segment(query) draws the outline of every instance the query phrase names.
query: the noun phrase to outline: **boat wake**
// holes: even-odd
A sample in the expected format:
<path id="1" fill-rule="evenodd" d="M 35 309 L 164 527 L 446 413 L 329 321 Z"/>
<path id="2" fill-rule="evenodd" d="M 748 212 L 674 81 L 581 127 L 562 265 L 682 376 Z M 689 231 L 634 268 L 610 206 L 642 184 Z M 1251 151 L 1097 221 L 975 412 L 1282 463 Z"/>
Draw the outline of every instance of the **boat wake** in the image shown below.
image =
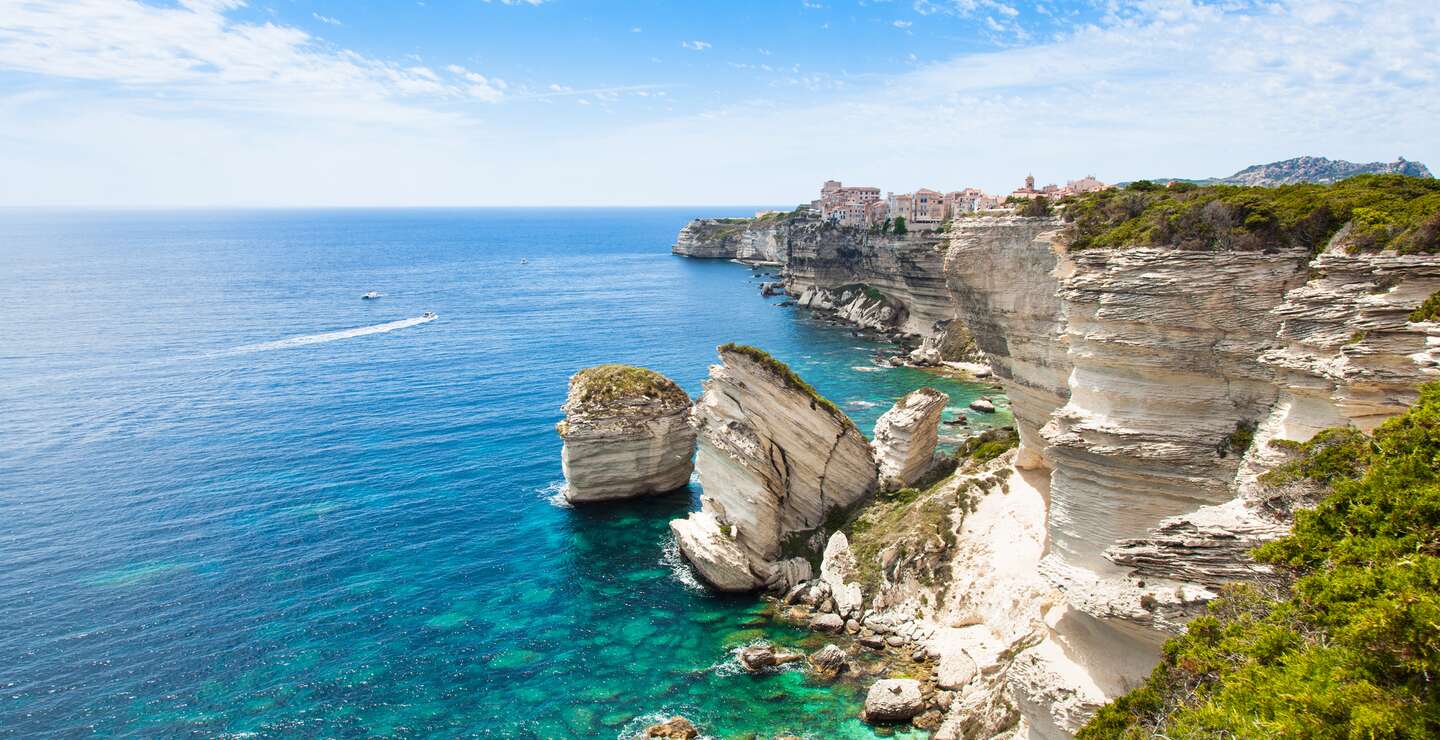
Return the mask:
<path id="1" fill-rule="evenodd" d="M 230 350 L 225 354 L 239 354 L 292 348 L 336 341 L 374 334 L 384 333 L 415 326 L 435 320 L 436 316 L 431 314 L 368 326 L 330 332 L 292 337 L 280 340 L 241 346 Z"/>

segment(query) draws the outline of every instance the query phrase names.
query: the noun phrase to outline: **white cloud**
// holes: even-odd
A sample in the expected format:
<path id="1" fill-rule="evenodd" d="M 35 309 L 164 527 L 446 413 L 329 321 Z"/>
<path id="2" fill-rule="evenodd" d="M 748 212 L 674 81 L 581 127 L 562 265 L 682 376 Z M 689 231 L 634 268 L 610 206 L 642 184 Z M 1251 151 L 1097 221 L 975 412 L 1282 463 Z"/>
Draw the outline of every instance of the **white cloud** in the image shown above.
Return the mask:
<path id="1" fill-rule="evenodd" d="M 910 21 L 900 20 L 895 20 L 892 24 L 895 28 L 902 29 L 906 29 L 910 28 L 914 24 Z"/>
<path id="2" fill-rule="evenodd" d="M 889 77 L 845 76 L 841 87 L 807 71 L 778 70 L 775 84 L 820 87 L 801 96 L 788 87 L 767 94 L 763 84 L 714 108 L 696 109 L 694 97 L 640 86 L 558 90 L 503 82 L 462 67 L 388 62 L 329 47 L 292 28 L 219 20 L 229 3 L 158 7 L 120 0 L 93 0 L 60 5 L 85 21 L 36 20 L 56 4 L 0 5 L 0 67 L 40 76 L 0 90 L 0 204 L 82 203 L 175 205 L 240 204 L 620 204 L 791 202 L 805 199 L 827 175 L 892 188 L 981 186 L 999 192 L 1031 170 L 1045 182 L 1093 173 L 1103 179 L 1224 175 L 1249 164 L 1309 153 L 1365 161 L 1405 156 L 1437 167 L 1440 158 L 1440 21 L 1432 0 L 1275 0 L 1251 8 L 1186 0 L 1148 0 L 1120 5 L 1106 20 L 1019 48 L 961 55 Z M 485 106 L 467 87 L 483 80 L 510 100 L 593 106 L 544 117 L 523 106 Z M 597 115 L 623 96 L 648 116 Z M 975 21 L 1007 15 L 976 2 Z"/>
<path id="3" fill-rule="evenodd" d="M 312 16 L 317 20 L 325 24 L 335 26 L 339 26 L 343 25 L 342 22 L 335 18 L 319 14 L 319 13 L 312 12 Z"/>
<path id="4" fill-rule="evenodd" d="M 701 51 L 709 49 L 712 45 L 708 42 L 696 40 L 697 41 L 682 41 L 680 45 L 684 48 L 696 51 Z"/>
<path id="5" fill-rule="evenodd" d="M 493 102 L 501 97 L 501 88 L 470 72 L 457 73 L 460 79 L 445 79 L 423 64 L 402 65 L 327 46 L 298 28 L 270 23 L 248 23 L 231 20 L 226 13 L 244 5 L 238 0 L 183 0 L 178 7 L 161 7 L 130 0 L 60 0 L 44 3 L 12 3 L 0 7 L 0 69 L 54 77 L 111 83 L 135 95 L 162 89 L 184 96 L 195 103 L 306 115 L 372 116 L 384 120 L 428 115 L 424 103 L 471 97 Z"/>

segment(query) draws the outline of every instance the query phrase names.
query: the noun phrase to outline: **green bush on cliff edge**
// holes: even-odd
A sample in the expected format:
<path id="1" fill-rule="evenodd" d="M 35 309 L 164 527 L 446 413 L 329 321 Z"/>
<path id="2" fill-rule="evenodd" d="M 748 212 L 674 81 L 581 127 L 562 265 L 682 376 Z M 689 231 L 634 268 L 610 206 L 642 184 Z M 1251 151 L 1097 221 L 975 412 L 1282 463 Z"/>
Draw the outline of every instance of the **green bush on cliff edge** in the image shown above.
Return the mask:
<path id="1" fill-rule="evenodd" d="M 1297 512 L 1293 534 L 1255 550 L 1256 558 L 1277 569 L 1276 582 L 1232 586 L 1180 636 L 1164 645 L 1162 660 L 1144 684 L 1105 707 L 1080 731 L 1081 738 L 1205 738 L 1440 738 L 1440 383 L 1423 386 L 1419 401 L 1405 414 L 1383 424 L 1372 437 L 1352 430 L 1331 430 L 1295 448 L 1301 458 L 1267 475 L 1269 485 L 1305 481 L 1329 488 L 1314 510 Z"/>
<path id="2" fill-rule="evenodd" d="M 1299 184 L 1269 188 L 1221 185 L 1201 187 L 1181 183 L 1166 187 L 1143 181 L 1121 188 L 1068 197 L 1061 201 L 1072 249 L 1166 246 L 1198 251 L 1252 251 L 1301 247 L 1317 253 L 1348 223 L 1349 230 L 1340 241 L 1350 252 L 1369 252 L 1392 249 L 1400 253 L 1440 253 L 1440 180 L 1394 175 L 1361 175 L 1331 185 Z"/>

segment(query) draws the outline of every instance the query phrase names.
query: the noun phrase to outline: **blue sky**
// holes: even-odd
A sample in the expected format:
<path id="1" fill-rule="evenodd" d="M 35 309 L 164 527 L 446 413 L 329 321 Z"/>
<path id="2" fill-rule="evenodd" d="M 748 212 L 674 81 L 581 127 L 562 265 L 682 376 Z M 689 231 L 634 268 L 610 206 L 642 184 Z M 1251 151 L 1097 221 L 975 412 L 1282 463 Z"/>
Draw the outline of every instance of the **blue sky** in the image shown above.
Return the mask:
<path id="1" fill-rule="evenodd" d="M 1224 175 L 1250 164 L 1310 153 L 1367 162 L 1403 156 L 1440 167 L 1440 16 L 1431 0 L 784 0 L 726 3 L 574 0 L 412 0 L 368 3 L 300 0 L 0 0 L 0 201 L 0 205 L 615 205 L 799 202 L 828 177 L 898 190 L 975 186 L 1006 191 L 1030 171 L 1042 180 Z"/>

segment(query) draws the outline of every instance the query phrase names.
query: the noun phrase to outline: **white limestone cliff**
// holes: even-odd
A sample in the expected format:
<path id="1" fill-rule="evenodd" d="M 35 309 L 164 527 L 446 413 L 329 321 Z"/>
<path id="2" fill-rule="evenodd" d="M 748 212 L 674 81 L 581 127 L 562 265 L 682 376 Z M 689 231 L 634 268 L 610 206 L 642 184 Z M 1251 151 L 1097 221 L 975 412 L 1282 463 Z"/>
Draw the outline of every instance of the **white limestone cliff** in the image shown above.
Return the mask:
<path id="1" fill-rule="evenodd" d="M 786 238 L 787 220 L 773 216 L 768 218 L 745 219 L 737 218 L 715 219 L 696 219 L 687 224 L 678 234 L 676 243 L 672 247 L 672 254 L 705 259 L 732 259 L 754 263 L 781 263 L 787 258 Z"/>
<path id="2" fill-rule="evenodd" d="M 721 363 L 711 367 L 704 393 L 692 411 L 692 423 L 700 436 L 697 467 L 703 492 L 701 511 L 670 523 L 680 549 L 711 585 L 721 590 L 784 589 L 811 576 L 807 557 L 817 553 L 828 521 L 865 500 L 876 489 L 875 463 L 868 443 L 851 421 L 782 364 L 757 349 L 727 345 L 719 349 Z"/>
<path id="3" fill-rule="evenodd" d="M 874 430 L 872 446 L 878 466 L 881 490 L 896 490 L 916 483 L 934 467 L 939 425 L 943 411 L 949 401 L 949 395 L 932 388 L 924 387 L 905 395 L 877 420 Z"/>
<path id="4" fill-rule="evenodd" d="M 1254 545 L 1286 533 L 1289 513 L 1270 510 L 1256 479 L 1283 457 L 1270 440 L 1304 441 L 1322 428 L 1349 424 L 1368 430 L 1412 402 L 1417 385 L 1437 375 L 1437 327 L 1407 321 L 1408 313 L 1440 286 L 1440 257 L 1350 254 L 1332 250 L 1314 258 L 1303 252 L 1198 252 L 1148 247 L 1068 253 L 1056 221 L 1040 219 L 982 219 L 956 226 L 945 270 L 960 315 L 1010 396 L 1022 442 L 1016 465 L 1033 468 L 1047 483 L 1044 557 L 1032 569 L 1059 598 L 1029 602 L 1044 626 L 1030 647 L 1015 650 L 1007 669 L 1009 699 L 1020 712 L 1019 727 L 1037 737 L 1064 737 L 1078 729 L 1095 706 L 1141 681 L 1157 658 L 1160 642 L 1180 629 L 1224 582 L 1266 575 L 1245 555 Z"/>
<path id="5" fill-rule="evenodd" d="M 623 365 L 603 365 L 583 370 L 572 376 L 564 409 L 565 417 L 556 427 L 564 442 L 561 464 L 566 481 L 564 496 L 572 502 L 609 500 L 671 491 L 686 485 L 692 473 L 696 434 L 688 422 L 691 404 L 688 396 L 674 382 L 651 370 Z"/>

